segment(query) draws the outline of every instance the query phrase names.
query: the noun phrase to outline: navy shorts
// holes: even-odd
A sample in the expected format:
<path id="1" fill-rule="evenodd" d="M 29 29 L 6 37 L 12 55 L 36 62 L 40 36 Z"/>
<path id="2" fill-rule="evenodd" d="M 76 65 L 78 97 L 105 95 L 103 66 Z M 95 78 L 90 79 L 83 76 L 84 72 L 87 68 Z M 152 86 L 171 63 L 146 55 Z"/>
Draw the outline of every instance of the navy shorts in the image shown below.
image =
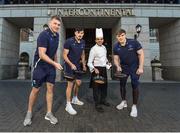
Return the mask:
<path id="1" fill-rule="evenodd" d="M 32 80 L 32 87 L 39 88 L 41 87 L 44 82 L 48 82 L 52 84 L 55 84 L 56 72 L 55 68 L 53 67 L 46 67 L 38 65 L 36 68 L 34 68 Z"/>
<path id="2" fill-rule="evenodd" d="M 131 68 L 126 66 L 122 66 L 122 73 L 123 73 L 127 75 L 127 77 L 120 79 L 120 85 L 123 87 L 125 87 L 127 82 L 128 77 L 130 76 L 131 80 L 131 85 L 133 89 L 137 89 L 139 85 L 139 78 L 140 76 L 136 74 L 136 72 L 138 68 L 137 66 L 135 67 L 131 67 Z"/>
<path id="3" fill-rule="evenodd" d="M 74 70 L 71 69 L 71 67 L 66 63 L 64 64 L 64 75 L 67 80 L 72 80 L 73 79 L 74 80 L 75 79 L 81 80 L 82 79 L 82 74 L 78 74 L 74 72 Z M 77 67 L 77 70 L 81 70 L 81 68 L 76 66 Z M 66 76 L 71 78 L 66 78 Z M 65 76 L 65 75 L 67 75 Z"/>

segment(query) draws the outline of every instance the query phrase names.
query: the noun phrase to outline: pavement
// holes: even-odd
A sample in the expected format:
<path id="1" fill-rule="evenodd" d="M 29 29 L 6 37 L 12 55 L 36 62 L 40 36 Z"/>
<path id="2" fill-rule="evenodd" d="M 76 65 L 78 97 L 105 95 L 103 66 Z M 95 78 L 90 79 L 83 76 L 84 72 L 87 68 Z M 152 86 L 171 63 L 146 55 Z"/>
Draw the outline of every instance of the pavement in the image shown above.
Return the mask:
<path id="1" fill-rule="evenodd" d="M 32 125 L 27 127 L 23 127 L 23 122 L 27 109 L 27 105 L 28 99 L 31 89 L 31 82 L 28 80 L 0 80 L 0 132 L 60 132 L 58 131 L 65 132 L 112 132 L 165 132 L 163 131 L 172 132 L 180 132 L 180 82 L 161 81 L 159 82 L 145 82 L 141 83 L 140 88 L 140 95 L 138 107 L 138 118 L 133 118 L 129 116 L 132 103 L 132 91 L 130 82 L 127 85 L 127 92 L 128 108 L 124 109 L 120 111 L 115 108 L 117 104 L 121 102 L 119 87 L 119 82 L 115 81 L 109 82 L 108 87 L 108 96 L 107 98 L 111 105 L 110 107 L 104 107 L 105 111 L 104 113 L 98 113 L 95 109 L 93 100 L 92 89 L 89 89 L 89 82 L 83 82 L 79 94 L 79 99 L 86 103 L 82 106 L 73 105 L 78 114 L 74 116 L 69 115 L 65 110 L 65 106 L 66 102 L 65 96 L 66 82 L 57 82 L 55 86 L 54 97 L 53 112 L 58 119 L 59 123 L 55 125 L 50 124 L 50 122 L 44 119 L 46 112 L 46 107 L 45 94 L 46 90 L 44 85 L 41 89 L 35 107 L 34 105 Z"/>

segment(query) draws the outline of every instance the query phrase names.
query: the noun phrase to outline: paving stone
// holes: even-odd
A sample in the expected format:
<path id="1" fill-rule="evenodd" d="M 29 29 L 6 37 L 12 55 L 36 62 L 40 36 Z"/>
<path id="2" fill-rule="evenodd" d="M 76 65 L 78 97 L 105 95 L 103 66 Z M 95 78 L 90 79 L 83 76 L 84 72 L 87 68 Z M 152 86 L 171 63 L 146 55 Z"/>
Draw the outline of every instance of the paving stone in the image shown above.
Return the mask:
<path id="1" fill-rule="evenodd" d="M 166 131 L 171 132 L 180 132 L 180 104 L 179 99 L 180 93 L 179 82 L 170 83 L 158 82 L 142 83 L 140 86 L 140 95 L 138 107 L 138 118 L 133 118 L 129 116 L 130 111 L 132 103 L 132 99 L 131 94 L 132 91 L 130 83 L 127 84 L 127 90 L 128 108 L 124 109 L 120 111 L 115 108 L 117 104 L 121 101 L 118 82 L 110 82 L 108 92 L 108 100 L 111 104 L 111 107 L 104 107 L 105 111 L 104 113 L 98 113 L 94 108 L 94 104 L 92 94 L 92 90 L 87 87 L 89 83 L 85 81 L 82 85 L 80 90 L 79 97 L 85 104 L 82 106 L 72 105 L 77 110 L 78 114 L 74 116 L 70 116 L 65 110 L 65 102 L 66 104 L 65 93 L 66 83 L 64 82 L 56 83 L 55 88 L 53 109 L 54 115 L 58 118 L 59 122 L 57 125 L 53 125 L 44 119 L 46 113 L 45 86 L 42 87 L 36 104 L 34 108 L 32 125 L 27 127 L 23 127 L 23 122 L 26 112 L 28 99 L 31 89 L 30 87 L 31 85 L 30 81 L 24 81 L 14 80 L 16 81 L 6 80 L 6 81 L 0 80 L 0 131 L 3 132 L 11 131 L 22 132 L 56 132 L 60 131 L 64 132 L 68 131 L 69 132 L 108 132 L 112 131 L 117 132 L 127 132 L 125 131 L 134 132 L 162 132 Z"/>

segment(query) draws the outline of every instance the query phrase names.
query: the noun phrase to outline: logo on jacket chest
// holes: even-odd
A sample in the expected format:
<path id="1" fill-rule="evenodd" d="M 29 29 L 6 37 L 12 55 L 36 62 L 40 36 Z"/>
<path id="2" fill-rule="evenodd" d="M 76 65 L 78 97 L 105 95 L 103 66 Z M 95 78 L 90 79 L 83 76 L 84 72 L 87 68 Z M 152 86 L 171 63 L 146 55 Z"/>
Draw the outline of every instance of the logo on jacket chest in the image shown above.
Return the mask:
<path id="1" fill-rule="evenodd" d="M 128 46 L 128 51 L 130 51 L 134 50 L 133 46 L 131 45 Z"/>

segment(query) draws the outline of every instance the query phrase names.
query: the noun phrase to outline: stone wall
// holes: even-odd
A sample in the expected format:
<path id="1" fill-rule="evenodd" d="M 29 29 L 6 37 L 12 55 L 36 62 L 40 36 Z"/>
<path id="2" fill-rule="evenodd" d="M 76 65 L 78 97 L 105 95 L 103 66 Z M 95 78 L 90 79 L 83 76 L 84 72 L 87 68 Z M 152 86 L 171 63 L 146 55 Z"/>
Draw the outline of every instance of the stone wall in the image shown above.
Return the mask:
<path id="1" fill-rule="evenodd" d="M 0 18 L 0 62 L 0 79 L 15 78 L 17 77 L 17 67 L 19 55 L 19 39 L 20 29 L 16 26 L 10 22 L 3 18 Z"/>
<path id="2" fill-rule="evenodd" d="M 145 17 L 122 17 L 121 20 L 121 28 L 126 30 L 127 37 L 130 38 L 134 38 L 135 33 L 136 35 L 136 30 L 135 28 L 137 24 L 140 24 L 142 26 L 142 30 L 137 39 L 141 44 L 144 50 L 145 56 L 144 69 L 144 73 L 141 77 L 141 80 L 147 81 L 145 80 L 151 80 L 152 78 L 151 66 L 150 62 L 151 60 L 150 56 L 149 43 L 149 18 Z"/>
<path id="3" fill-rule="evenodd" d="M 180 19 L 177 19 L 177 20 L 167 25 L 161 26 L 159 30 L 160 40 L 160 58 L 163 68 L 162 75 L 164 79 L 169 80 L 180 80 Z"/>

